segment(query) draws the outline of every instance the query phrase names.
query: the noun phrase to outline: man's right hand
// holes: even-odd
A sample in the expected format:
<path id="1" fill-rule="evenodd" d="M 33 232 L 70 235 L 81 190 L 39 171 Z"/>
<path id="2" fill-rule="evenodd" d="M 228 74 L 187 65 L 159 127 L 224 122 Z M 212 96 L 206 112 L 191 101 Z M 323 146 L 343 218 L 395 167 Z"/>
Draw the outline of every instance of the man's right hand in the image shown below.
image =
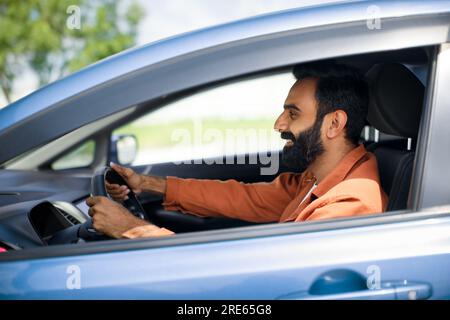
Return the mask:
<path id="1" fill-rule="evenodd" d="M 136 195 L 142 192 L 143 177 L 135 172 L 131 168 L 127 168 L 111 162 L 110 166 L 114 170 L 123 178 L 131 189 Z M 106 181 L 105 183 L 106 189 L 108 193 L 114 200 L 119 201 L 127 200 L 128 198 L 129 189 L 125 185 L 111 184 Z"/>

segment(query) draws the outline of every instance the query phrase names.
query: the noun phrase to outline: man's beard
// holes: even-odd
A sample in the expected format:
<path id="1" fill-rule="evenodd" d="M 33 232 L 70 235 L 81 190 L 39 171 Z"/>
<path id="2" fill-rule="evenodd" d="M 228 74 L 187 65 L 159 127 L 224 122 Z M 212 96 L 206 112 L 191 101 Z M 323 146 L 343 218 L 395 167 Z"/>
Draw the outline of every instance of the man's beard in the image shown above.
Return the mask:
<path id="1" fill-rule="evenodd" d="M 316 121 L 310 128 L 300 133 L 297 139 L 291 132 L 284 132 L 281 134 L 281 138 L 288 139 L 293 141 L 293 145 L 283 147 L 282 160 L 285 166 L 298 172 L 302 172 L 306 170 L 313 161 L 324 152 L 323 144 L 321 138 L 321 129 L 322 121 Z"/>

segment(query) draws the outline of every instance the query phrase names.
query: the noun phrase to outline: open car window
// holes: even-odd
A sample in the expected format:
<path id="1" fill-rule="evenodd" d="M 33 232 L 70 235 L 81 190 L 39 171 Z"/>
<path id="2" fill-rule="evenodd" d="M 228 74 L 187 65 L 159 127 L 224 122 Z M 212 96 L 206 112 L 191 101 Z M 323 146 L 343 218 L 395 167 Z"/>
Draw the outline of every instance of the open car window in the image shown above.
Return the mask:
<path id="1" fill-rule="evenodd" d="M 295 80 L 291 72 L 259 77 L 255 79 L 242 80 L 203 91 L 164 106 L 113 131 L 113 136 L 126 135 L 133 135 L 137 138 L 138 150 L 136 157 L 131 165 L 143 165 L 152 163 L 173 162 L 194 159 L 201 159 L 238 154 L 249 154 L 274 150 L 278 151 L 282 148 L 283 142 L 273 128 L 274 121 L 281 111 L 287 92 Z"/>
<path id="2" fill-rule="evenodd" d="M 96 143 L 94 140 L 90 139 L 74 149 L 63 155 L 54 161 L 51 165 L 51 170 L 60 170 L 80 168 L 84 168 L 88 167 L 93 164 L 95 153 L 95 149 Z"/>

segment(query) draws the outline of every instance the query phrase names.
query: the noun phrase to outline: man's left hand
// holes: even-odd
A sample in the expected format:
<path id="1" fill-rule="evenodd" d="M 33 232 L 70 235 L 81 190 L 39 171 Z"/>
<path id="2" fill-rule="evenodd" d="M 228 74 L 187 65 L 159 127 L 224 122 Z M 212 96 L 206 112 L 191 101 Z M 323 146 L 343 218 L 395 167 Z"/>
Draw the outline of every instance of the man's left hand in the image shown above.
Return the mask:
<path id="1" fill-rule="evenodd" d="M 92 218 L 93 226 L 96 230 L 114 238 L 121 238 L 124 233 L 129 230 L 138 226 L 149 225 L 149 223 L 132 215 L 127 209 L 118 203 L 111 200 L 106 197 L 100 196 L 93 197 L 86 198 L 86 203 L 90 208 L 88 213 Z"/>

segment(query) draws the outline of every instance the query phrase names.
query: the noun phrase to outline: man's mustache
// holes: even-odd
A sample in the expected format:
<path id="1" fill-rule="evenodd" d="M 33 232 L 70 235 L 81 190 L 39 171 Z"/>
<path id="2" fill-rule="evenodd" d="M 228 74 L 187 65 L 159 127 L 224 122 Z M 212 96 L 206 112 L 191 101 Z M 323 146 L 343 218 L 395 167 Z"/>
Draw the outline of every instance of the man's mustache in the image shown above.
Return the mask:
<path id="1" fill-rule="evenodd" d="M 296 141 L 296 139 L 293 133 L 289 132 L 282 132 L 281 134 L 281 138 L 286 140 L 290 140 L 294 142 Z"/>

